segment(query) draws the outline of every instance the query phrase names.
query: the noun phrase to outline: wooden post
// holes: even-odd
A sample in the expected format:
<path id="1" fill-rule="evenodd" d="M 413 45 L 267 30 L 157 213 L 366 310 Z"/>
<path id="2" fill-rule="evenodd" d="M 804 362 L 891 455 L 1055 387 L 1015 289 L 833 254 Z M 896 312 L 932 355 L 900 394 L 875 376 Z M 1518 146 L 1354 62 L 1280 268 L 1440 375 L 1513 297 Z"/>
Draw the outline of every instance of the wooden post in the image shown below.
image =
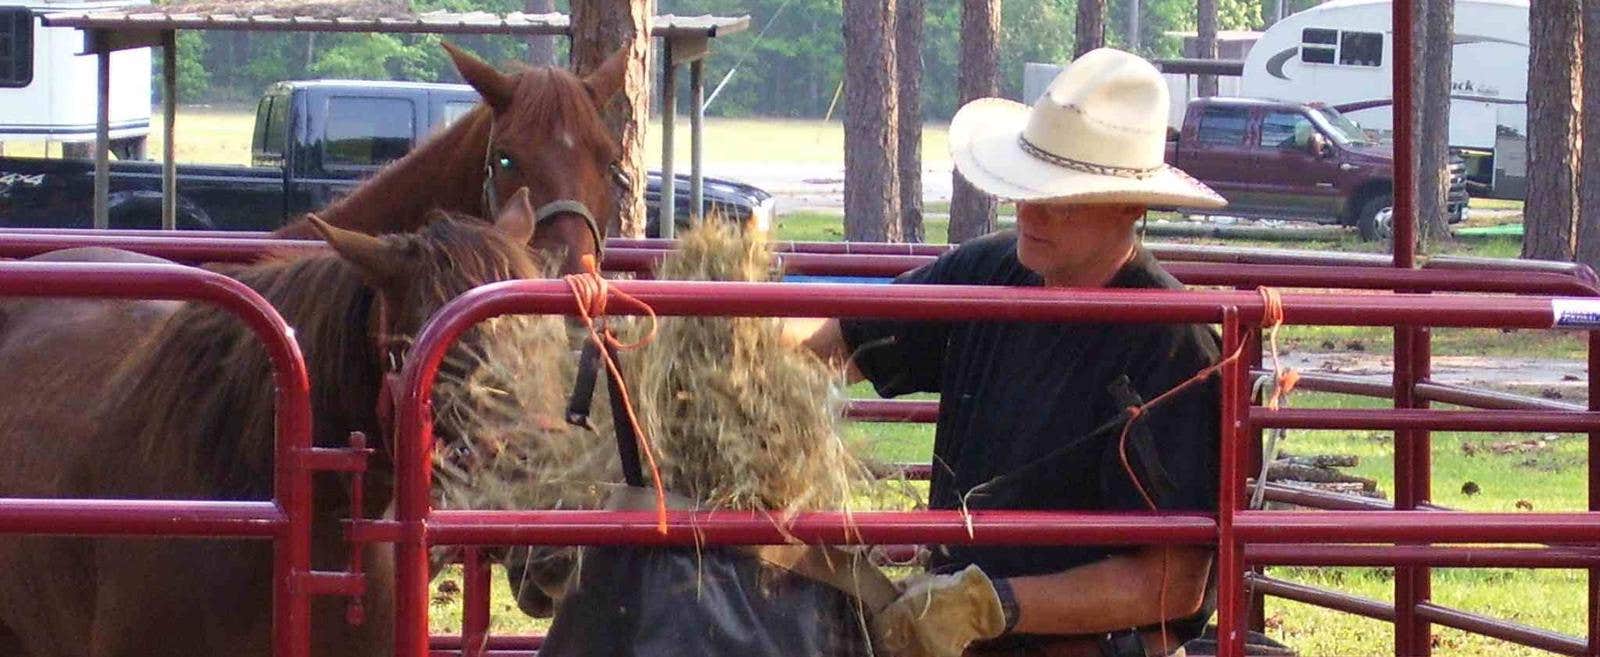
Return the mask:
<path id="1" fill-rule="evenodd" d="M 109 184 L 110 58 L 111 52 L 98 37 L 103 33 L 96 31 L 90 35 L 96 43 L 95 53 L 97 58 L 97 118 L 94 189 L 94 227 L 101 230 L 109 228 L 109 211 L 108 206 Z"/>
<path id="2" fill-rule="evenodd" d="M 658 206 L 658 236 L 665 239 L 674 239 L 676 226 L 676 198 L 674 165 L 676 96 L 676 63 L 673 58 L 672 45 L 669 40 L 663 49 L 662 62 L 661 117 L 662 141 L 661 183 Z"/>
<path id="3" fill-rule="evenodd" d="M 177 230 L 176 209 L 177 203 L 175 149 L 175 124 L 177 97 L 176 74 L 176 61 L 178 56 L 174 29 L 161 32 L 161 40 L 163 51 L 163 134 L 164 138 L 162 160 L 163 197 L 162 202 L 162 226 L 164 230 Z"/>
<path id="4" fill-rule="evenodd" d="M 704 99 L 704 57 L 692 61 L 690 65 L 691 141 L 691 177 L 690 184 L 691 220 L 697 223 L 704 218 L 703 153 Z"/>

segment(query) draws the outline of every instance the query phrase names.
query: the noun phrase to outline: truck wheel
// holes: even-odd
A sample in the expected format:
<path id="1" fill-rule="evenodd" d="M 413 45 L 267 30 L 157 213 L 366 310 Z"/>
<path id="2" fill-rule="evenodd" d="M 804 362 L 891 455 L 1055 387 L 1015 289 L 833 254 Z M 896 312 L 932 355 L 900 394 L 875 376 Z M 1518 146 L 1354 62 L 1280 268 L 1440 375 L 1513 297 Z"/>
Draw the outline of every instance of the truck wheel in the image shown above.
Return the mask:
<path id="1" fill-rule="evenodd" d="M 1357 216 L 1357 228 L 1363 241 L 1378 241 L 1391 239 L 1393 224 L 1392 194 L 1383 193 L 1372 196 L 1361 206 Z"/>

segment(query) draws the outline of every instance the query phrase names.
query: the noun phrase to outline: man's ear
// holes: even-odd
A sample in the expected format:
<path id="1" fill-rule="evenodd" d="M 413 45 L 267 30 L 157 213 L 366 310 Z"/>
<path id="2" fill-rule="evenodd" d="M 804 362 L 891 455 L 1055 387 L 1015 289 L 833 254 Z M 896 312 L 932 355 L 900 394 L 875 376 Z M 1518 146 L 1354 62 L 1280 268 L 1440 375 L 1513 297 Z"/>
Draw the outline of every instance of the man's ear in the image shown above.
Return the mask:
<path id="1" fill-rule="evenodd" d="M 401 254 L 380 238 L 333 226 L 313 214 L 307 214 L 306 220 L 340 257 L 353 265 L 367 282 L 375 286 L 382 286 L 399 279 L 404 269 Z"/>

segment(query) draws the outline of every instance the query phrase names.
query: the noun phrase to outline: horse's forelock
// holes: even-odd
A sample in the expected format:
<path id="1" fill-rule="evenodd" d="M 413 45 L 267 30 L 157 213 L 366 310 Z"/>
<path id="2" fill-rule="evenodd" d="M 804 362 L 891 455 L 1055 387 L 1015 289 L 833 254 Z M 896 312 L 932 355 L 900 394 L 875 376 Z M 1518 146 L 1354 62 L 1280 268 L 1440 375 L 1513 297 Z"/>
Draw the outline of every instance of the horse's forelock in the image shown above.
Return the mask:
<path id="1" fill-rule="evenodd" d="M 553 67 L 526 68 L 517 75 L 516 97 L 502 125 L 509 129 L 528 129 L 530 135 L 506 135 L 514 139 L 548 139 L 565 133 L 575 140 L 574 146 L 583 151 L 602 153 L 607 161 L 615 158 L 618 147 L 609 130 L 600 118 L 595 103 L 583 81 L 567 70 Z"/>

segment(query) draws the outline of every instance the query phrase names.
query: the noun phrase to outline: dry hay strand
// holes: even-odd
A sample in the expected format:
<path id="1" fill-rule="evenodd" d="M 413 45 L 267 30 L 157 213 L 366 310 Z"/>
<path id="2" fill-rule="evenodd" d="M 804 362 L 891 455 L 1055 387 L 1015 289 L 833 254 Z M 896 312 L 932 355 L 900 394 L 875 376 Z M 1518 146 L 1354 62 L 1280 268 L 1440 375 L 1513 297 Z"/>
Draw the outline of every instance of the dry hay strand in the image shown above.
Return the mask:
<path id="1" fill-rule="evenodd" d="M 436 479 L 435 488 L 436 504 L 442 508 L 537 509 L 599 509 L 606 496 L 605 484 L 621 477 L 608 417 L 595 417 L 588 428 L 567 423 L 564 411 L 577 367 L 565 319 L 552 316 L 503 316 L 481 324 L 453 349 L 442 368 L 435 392 L 435 416 L 442 442 L 435 454 Z M 596 408 L 605 407 L 603 391 L 597 391 Z"/>
<path id="2" fill-rule="evenodd" d="M 344 18 L 362 20 L 389 19 L 410 19 L 415 17 L 408 0 L 173 0 L 159 4 L 167 13 L 225 14 L 244 16 L 266 16 L 278 18 L 305 17 L 324 19 Z"/>
<path id="3" fill-rule="evenodd" d="M 848 507 L 854 493 L 872 482 L 872 474 L 839 432 L 844 400 L 838 371 L 803 347 L 784 342 L 781 322 L 775 318 L 661 317 L 654 340 L 626 358 L 640 419 L 659 453 L 663 486 L 709 508 L 787 512 Z M 777 280 L 776 259 L 764 241 L 719 221 L 708 221 L 683 235 L 677 249 L 667 255 L 657 269 L 657 278 L 674 280 L 767 282 Z"/>

